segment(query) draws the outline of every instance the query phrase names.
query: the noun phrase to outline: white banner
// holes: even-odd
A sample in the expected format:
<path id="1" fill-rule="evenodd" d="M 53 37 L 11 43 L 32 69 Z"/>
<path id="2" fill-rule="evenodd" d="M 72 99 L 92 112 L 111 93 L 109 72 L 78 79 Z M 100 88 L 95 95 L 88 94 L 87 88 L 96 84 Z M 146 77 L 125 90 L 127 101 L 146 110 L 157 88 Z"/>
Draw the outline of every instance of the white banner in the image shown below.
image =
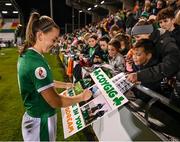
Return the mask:
<path id="1" fill-rule="evenodd" d="M 108 114 L 119 107 L 128 102 L 127 98 L 123 95 L 124 92 L 128 90 L 132 87 L 132 84 L 128 83 L 125 79 L 124 74 L 118 75 L 109 80 L 108 76 L 99 68 L 97 69 L 91 73 L 91 76 L 95 84 L 88 89 L 92 91 L 92 96 L 88 101 L 73 105 L 65 108 L 61 108 L 63 124 L 64 132 L 64 137 L 66 138 L 72 135 L 81 130 L 95 121 L 99 119 Z M 74 88 L 64 91 L 61 95 L 69 96 L 73 96 L 81 93 L 83 90 L 80 82 L 76 83 Z M 123 93 L 121 92 L 123 89 Z M 88 84 L 87 81 L 86 84 Z"/>
<path id="2" fill-rule="evenodd" d="M 128 101 L 124 95 L 118 90 L 114 84 L 107 76 L 103 71 L 101 68 L 96 69 L 93 73 L 92 71 L 91 76 L 97 85 L 103 93 L 112 109 L 115 109 L 120 106 L 124 104 Z"/>

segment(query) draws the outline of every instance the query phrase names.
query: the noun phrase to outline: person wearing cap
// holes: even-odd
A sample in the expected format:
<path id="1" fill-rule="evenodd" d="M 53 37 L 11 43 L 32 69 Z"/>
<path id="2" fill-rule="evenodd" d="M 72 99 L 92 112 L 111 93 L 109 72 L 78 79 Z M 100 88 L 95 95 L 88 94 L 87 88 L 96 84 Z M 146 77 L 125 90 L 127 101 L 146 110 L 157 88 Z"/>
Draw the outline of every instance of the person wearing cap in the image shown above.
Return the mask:
<path id="1" fill-rule="evenodd" d="M 171 37 L 169 32 L 162 32 L 162 30 L 160 29 L 154 31 L 150 25 L 142 25 L 144 24 L 138 25 L 138 24 L 134 26 L 131 33 L 132 33 L 132 36 L 134 36 L 136 40 L 145 39 L 143 38 L 150 39 L 154 42 L 155 46 L 155 57 L 158 62 L 158 64 L 140 71 L 133 73 L 129 74 L 127 78 L 129 81 L 134 83 L 138 81 L 142 82 L 147 83 L 155 82 L 161 80 L 165 77 L 171 77 L 175 75 L 178 71 L 179 69 L 180 53 L 178 49 L 174 39 Z"/>
<path id="2" fill-rule="evenodd" d="M 135 43 L 142 39 L 149 39 L 151 34 L 153 31 L 154 30 L 152 25 L 147 22 L 148 21 L 142 20 L 140 21 L 133 27 L 131 31 L 131 35 L 132 35 L 134 40 L 135 40 L 133 44 L 133 47 Z M 128 52 L 126 56 L 126 60 L 127 64 L 126 65 L 126 69 L 128 72 L 132 72 L 131 65 L 132 67 L 132 60 L 133 52 L 134 48 L 131 48 Z"/>
<path id="3" fill-rule="evenodd" d="M 141 39 L 149 39 L 151 34 L 153 31 L 154 30 L 153 25 L 148 23 L 147 21 L 143 20 L 144 21 L 139 21 L 132 29 L 131 34 L 137 42 L 138 41 Z"/>
<path id="4" fill-rule="evenodd" d="M 132 29 L 131 34 L 132 35 L 134 40 L 133 47 L 133 48 L 131 48 L 128 52 L 126 56 L 127 66 L 126 64 L 126 69 L 128 72 L 132 72 L 133 71 L 132 68 L 132 60 L 134 52 L 134 46 L 139 40 L 144 39 L 149 39 L 151 34 L 152 33 L 154 29 L 152 25 L 153 24 L 150 24 L 146 21 L 144 20 L 139 21 Z"/>

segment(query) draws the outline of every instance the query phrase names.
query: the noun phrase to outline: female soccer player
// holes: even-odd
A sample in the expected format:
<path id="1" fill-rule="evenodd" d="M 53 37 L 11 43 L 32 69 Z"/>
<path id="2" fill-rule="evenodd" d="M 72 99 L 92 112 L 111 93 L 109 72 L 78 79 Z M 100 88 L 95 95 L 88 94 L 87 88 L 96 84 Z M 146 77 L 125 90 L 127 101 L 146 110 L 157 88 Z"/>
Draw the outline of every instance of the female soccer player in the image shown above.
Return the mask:
<path id="1" fill-rule="evenodd" d="M 26 37 L 25 44 L 20 54 L 18 61 L 18 81 L 21 95 L 23 100 L 24 106 L 26 111 L 23 117 L 22 124 L 22 133 L 24 141 L 56 141 L 56 127 L 57 117 L 56 113 L 55 108 L 66 107 L 79 102 L 88 100 L 92 94 L 89 90 L 84 90 L 84 92 L 76 96 L 70 97 L 60 95 L 56 93 L 55 88 L 61 88 L 67 86 L 72 86 L 68 82 L 68 84 L 57 81 L 53 81 L 51 70 L 48 64 L 44 58 L 43 53 L 47 53 L 56 43 L 59 35 L 59 28 L 54 21 L 50 17 L 46 16 L 41 16 L 37 13 L 33 12 L 30 17 L 26 30 Z"/>

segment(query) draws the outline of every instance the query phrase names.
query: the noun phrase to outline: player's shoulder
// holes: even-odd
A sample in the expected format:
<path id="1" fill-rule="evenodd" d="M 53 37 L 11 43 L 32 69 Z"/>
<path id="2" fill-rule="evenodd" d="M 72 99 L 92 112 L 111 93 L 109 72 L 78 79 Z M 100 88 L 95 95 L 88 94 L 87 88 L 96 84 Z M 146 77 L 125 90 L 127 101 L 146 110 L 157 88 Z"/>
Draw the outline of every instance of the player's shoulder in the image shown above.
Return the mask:
<path id="1" fill-rule="evenodd" d="M 39 53 L 38 53 L 34 51 L 29 49 L 30 50 L 27 50 L 25 54 L 26 58 L 27 58 L 31 60 L 36 60 L 37 62 L 43 60 L 42 54 L 41 56 Z"/>

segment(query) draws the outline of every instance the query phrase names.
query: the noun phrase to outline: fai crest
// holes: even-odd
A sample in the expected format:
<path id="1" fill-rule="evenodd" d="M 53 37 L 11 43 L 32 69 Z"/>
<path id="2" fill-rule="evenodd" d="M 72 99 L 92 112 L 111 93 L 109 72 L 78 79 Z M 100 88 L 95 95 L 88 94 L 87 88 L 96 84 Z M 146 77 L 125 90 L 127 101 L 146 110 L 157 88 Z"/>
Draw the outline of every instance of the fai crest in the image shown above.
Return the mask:
<path id="1" fill-rule="evenodd" d="M 38 67 L 37 69 L 36 67 L 35 74 L 36 78 L 41 80 L 42 79 L 46 78 L 47 74 L 47 73 L 44 67 Z"/>

